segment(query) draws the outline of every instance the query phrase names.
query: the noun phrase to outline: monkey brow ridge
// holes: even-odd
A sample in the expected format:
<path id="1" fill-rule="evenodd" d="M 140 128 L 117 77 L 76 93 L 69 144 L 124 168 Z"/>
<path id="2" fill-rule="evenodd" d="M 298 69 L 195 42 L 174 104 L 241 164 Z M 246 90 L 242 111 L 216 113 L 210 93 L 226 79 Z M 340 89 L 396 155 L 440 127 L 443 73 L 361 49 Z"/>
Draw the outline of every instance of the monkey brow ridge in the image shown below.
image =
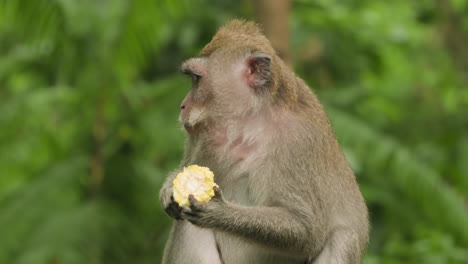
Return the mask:
<path id="1" fill-rule="evenodd" d="M 203 63 L 206 59 L 206 57 L 200 56 L 197 56 L 190 58 L 183 62 L 181 66 L 180 71 L 185 74 L 195 74 L 200 75 L 200 69 L 197 68 L 201 67 L 199 65 Z"/>

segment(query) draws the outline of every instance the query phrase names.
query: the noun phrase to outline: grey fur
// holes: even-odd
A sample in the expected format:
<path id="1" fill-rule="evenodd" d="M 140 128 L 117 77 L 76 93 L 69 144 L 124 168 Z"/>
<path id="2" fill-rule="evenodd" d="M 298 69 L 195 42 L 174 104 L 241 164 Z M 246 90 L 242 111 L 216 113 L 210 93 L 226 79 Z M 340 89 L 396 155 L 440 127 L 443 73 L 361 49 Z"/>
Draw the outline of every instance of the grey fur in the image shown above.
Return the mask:
<path id="1" fill-rule="evenodd" d="M 196 92 L 190 93 L 184 101 L 181 119 L 188 131 L 184 157 L 179 168 L 169 175 L 160 193 L 161 203 L 171 217 L 184 219 L 175 222 L 165 249 L 163 263 L 257 264 L 306 263 L 360 263 L 368 240 L 368 220 L 367 209 L 351 169 L 339 147 L 323 108 L 315 96 L 303 81 L 288 69 L 250 22 L 234 21 L 222 29 L 201 53 L 204 58 L 203 66 L 198 65 L 202 76 Z M 258 51 L 271 57 L 271 77 L 270 88 L 267 94 L 255 94 L 242 98 L 232 93 L 243 87 L 235 87 L 227 80 L 230 74 L 222 70 L 229 67 L 216 67 L 222 64 L 231 63 Z M 214 198 L 204 204 L 191 198 L 191 207 L 180 208 L 171 200 L 173 179 L 182 168 L 191 164 L 209 167 L 215 173 L 215 180 L 220 187 Z M 229 41 L 227 45 L 222 40 L 240 33 L 241 42 Z M 235 106 L 246 102 L 253 106 L 234 112 Z M 195 109 L 200 112 L 196 120 L 190 116 Z"/>

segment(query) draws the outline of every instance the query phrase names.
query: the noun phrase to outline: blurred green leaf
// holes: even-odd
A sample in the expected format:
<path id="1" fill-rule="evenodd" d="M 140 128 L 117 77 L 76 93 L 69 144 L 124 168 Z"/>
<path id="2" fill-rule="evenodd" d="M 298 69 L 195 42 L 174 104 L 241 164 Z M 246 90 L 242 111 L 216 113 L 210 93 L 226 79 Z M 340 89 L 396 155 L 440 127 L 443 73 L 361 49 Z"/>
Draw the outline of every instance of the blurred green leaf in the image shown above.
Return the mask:
<path id="1" fill-rule="evenodd" d="M 190 87 L 189 81 L 177 74 L 180 63 L 189 56 L 195 55 L 210 39 L 219 26 L 234 17 L 254 18 L 252 1 L 92 0 L 0 0 L 0 224 L 2 228 L 0 243 L 0 263 L 159 263 L 171 222 L 158 204 L 158 191 L 168 172 L 176 167 L 182 154 L 183 134 L 177 122 L 178 107 Z M 466 202 L 468 193 L 468 89 L 468 2 L 464 0 L 438 1 L 318 1 L 294 0 L 290 17 L 290 42 L 297 73 L 309 83 L 327 108 L 342 148 L 357 177 L 370 210 L 372 229 L 369 249 L 363 263 L 468 263 L 468 210 Z"/>

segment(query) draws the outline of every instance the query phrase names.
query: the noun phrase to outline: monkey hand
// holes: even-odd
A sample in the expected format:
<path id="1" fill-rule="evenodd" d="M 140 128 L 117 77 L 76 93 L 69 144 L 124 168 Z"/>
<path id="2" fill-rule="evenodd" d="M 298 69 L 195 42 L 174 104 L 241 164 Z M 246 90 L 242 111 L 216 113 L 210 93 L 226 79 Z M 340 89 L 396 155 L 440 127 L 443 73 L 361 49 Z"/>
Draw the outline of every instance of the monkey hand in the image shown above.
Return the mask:
<path id="1" fill-rule="evenodd" d="M 222 193 L 219 187 L 214 187 L 215 195 L 209 201 L 205 202 L 201 202 L 195 199 L 194 195 L 189 195 L 190 206 L 183 206 L 181 209 L 181 215 L 182 219 L 187 220 L 193 224 L 201 227 L 208 228 L 213 228 L 217 220 L 216 216 L 218 215 L 227 204 L 222 195 Z"/>
<path id="2" fill-rule="evenodd" d="M 173 195 L 173 191 L 172 184 L 170 184 L 166 183 L 166 185 L 165 183 L 160 191 L 160 201 L 164 209 L 169 216 L 177 220 L 182 220 L 181 215 L 181 208 L 175 200 L 174 201 Z M 168 182 L 172 183 L 172 180 Z"/>

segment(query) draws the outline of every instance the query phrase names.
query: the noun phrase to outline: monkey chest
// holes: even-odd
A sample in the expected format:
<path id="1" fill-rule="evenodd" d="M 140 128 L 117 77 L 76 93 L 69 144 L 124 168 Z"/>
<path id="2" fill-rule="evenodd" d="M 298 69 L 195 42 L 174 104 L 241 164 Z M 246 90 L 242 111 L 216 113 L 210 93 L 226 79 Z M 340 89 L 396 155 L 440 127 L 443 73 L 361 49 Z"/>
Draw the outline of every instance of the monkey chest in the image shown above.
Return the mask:
<path id="1" fill-rule="evenodd" d="M 248 206 L 249 205 L 253 205 L 254 201 L 252 193 L 248 176 L 244 175 L 233 179 L 221 181 L 220 185 L 226 200 L 235 203 Z"/>

